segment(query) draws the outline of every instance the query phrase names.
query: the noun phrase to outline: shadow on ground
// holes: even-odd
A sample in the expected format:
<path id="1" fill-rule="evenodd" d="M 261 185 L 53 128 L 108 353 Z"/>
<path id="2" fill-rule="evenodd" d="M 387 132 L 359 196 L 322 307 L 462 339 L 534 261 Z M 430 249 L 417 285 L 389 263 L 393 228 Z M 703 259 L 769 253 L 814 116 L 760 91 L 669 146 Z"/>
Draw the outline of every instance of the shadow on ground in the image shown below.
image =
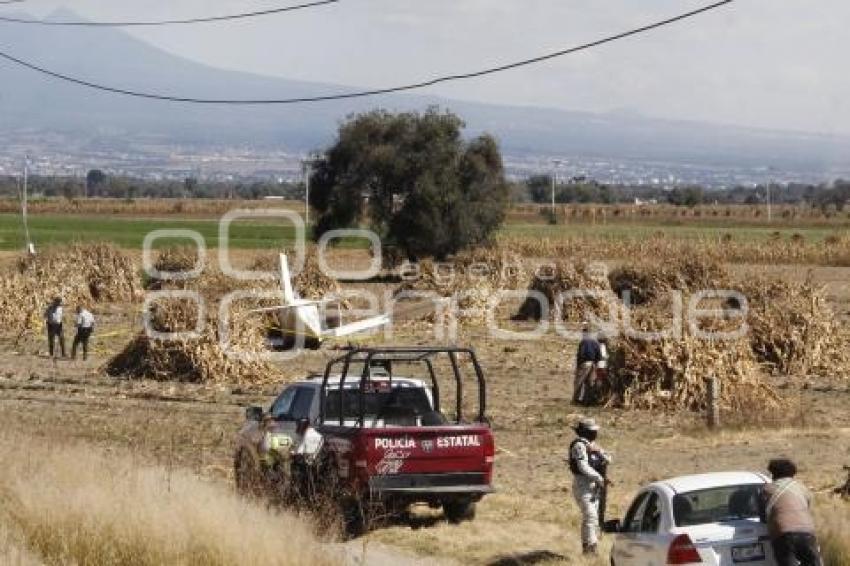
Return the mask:
<path id="1" fill-rule="evenodd" d="M 538 550 L 524 553 L 500 556 L 488 562 L 486 566 L 528 566 L 548 562 L 566 560 L 565 556 L 546 550 Z"/>

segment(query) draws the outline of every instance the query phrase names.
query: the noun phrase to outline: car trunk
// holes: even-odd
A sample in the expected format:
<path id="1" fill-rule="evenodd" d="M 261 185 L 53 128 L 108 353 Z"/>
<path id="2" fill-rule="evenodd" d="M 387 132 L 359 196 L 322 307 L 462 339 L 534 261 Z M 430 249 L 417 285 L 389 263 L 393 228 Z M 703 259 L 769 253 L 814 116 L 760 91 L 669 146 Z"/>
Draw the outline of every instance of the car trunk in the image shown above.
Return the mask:
<path id="1" fill-rule="evenodd" d="M 733 521 L 692 526 L 678 530 L 684 533 L 688 534 L 700 553 L 705 563 L 711 564 L 715 563 L 724 566 L 742 564 L 756 566 L 762 564 L 774 564 L 766 526 L 754 518 Z"/>

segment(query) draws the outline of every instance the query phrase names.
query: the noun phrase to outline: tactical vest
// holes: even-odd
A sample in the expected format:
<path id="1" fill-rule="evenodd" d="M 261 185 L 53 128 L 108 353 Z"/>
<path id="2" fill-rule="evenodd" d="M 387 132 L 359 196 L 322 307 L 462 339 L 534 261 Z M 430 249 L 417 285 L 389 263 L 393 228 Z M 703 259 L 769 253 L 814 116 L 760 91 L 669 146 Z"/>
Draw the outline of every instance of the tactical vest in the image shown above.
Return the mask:
<path id="1" fill-rule="evenodd" d="M 605 477 L 607 473 L 607 462 L 601 454 L 588 451 L 588 462 L 591 468 L 598 472 L 603 477 Z M 571 472 L 575 475 L 583 475 L 579 468 L 578 463 L 573 453 L 573 449 L 576 444 L 582 442 L 587 443 L 583 438 L 575 438 L 569 446 L 569 467 Z"/>

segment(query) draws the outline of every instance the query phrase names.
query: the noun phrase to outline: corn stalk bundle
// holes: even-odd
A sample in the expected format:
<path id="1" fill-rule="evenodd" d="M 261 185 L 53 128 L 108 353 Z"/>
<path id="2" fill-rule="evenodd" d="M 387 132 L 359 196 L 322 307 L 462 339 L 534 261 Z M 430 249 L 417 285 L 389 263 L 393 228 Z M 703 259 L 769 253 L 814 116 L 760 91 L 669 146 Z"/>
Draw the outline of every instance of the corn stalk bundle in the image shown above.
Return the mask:
<path id="1" fill-rule="evenodd" d="M 106 365 L 105 371 L 110 375 L 134 379 L 142 378 L 204 383 L 216 383 L 220 382 L 250 384 L 265 383 L 280 379 L 280 371 L 258 355 L 266 351 L 265 330 L 262 317 L 253 316 L 247 317 L 244 309 L 233 314 L 229 330 L 229 351 L 222 347 L 218 320 L 211 316 L 201 328 L 200 336 L 174 340 L 151 337 L 143 333 L 136 337 Z M 186 301 L 172 300 L 155 305 L 151 313 L 151 326 L 159 332 L 186 332 L 194 329 L 197 315 L 195 305 Z"/>
<path id="2" fill-rule="evenodd" d="M 528 289 L 543 294 L 552 309 L 559 305 L 563 320 L 571 322 L 580 322 L 592 316 L 601 320 L 608 320 L 612 311 L 616 314 L 619 304 L 616 295 L 612 292 L 604 266 L 596 266 L 583 262 L 572 262 L 558 259 L 553 265 L 543 266 L 536 271 Z M 516 318 L 539 320 L 542 316 L 540 302 L 530 295 L 520 308 Z M 591 291 L 590 295 L 560 300 L 558 296 L 571 291 Z"/>
<path id="3" fill-rule="evenodd" d="M 747 320 L 750 327 L 751 344 L 757 360 L 770 366 L 779 373 L 797 375 L 847 376 L 850 369 L 850 334 L 827 303 L 824 288 L 807 281 L 801 283 L 765 278 L 756 278 L 743 283 L 738 288 L 747 297 L 749 309 Z"/>
<path id="4" fill-rule="evenodd" d="M 703 411 L 708 407 L 708 379 L 715 377 L 720 385 L 720 403 L 723 410 L 736 412 L 773 410 L 783 406 L 783 401 L 761 375 L 747 338 L 725 339 L 709 339 L 685 334 L 678 338 L 671 337 L 647 339 L 625 335 L 617 339 L 613 346 L 609 365 L 613 388 L 608 402 L 629 408 Z M 656 326 L 664 325 L 659 321 Z"/>
<path id="5" fill-rule="evenodd" d="M 67 247 L 47 249 L 36 257 L 24 257 L 18 261 L 15 269 L 0 276 L 0 324 L 10 332 L 21 333 L 27 330 L 37 330 L 43 323 L 43 312 L 54 297 L 61 297 L 67 308 L 71 309 L 78 305 L 91 306 L 95 303 L 138 300 L 141 293 L 137 270 L 130 257 L 114 246 L 107 244 L 75 244 Z"/>
<path id="6" fill-rule="evenodd" d="M 673 291 L 681 292 L 682 306 L 688 305 L 694 292 L 705 290 L 724 290 L 730 287 L 730 276 L 724 265 L 712 257 L 686 256 L 662 258 L 616 268 L 609 276 L 611 286 L 620 293 L 627 290 L 632 294 L 630 308 L 621 310 L 623 324 L 620 335 L 614 346 L 610 364 L 613 386 L 609 402 L 635 408 L 704 410 L 708 401 L 707 379 L 714 377 L 719 382 L 721 408 L 728 411 L 762 411 L 776 409 L 782 405 L 781 399 L 762 376 L 748 336 L 729 337 L 693 335 L 687 319 L 681 328 L 674 328 Z M 698 330 L 729 333 L 742 327 L 744 320 L 733 311 L 727 315 L 697 320 Z M 717 297 L 699 302 L 699 309 L 732 308 Z M 639 336 L 635 331 L 669 333 L 651 337 Z"/>
<path id="7" fill-rule="evenodd" d="M 529 274 L 521 257 L 512 252 L 498 249 L 482 248 L 453 256 L 448 262 L 438 264 L 428 258 L 418 263 L 418 275 L 400 286 L 396 294 L 407 291 L 434 292 L 440 297 L 457 299 L 457 321 L 465 323 L 480 323 L 485 321 L 489 303 L 503 290 L 517 290 L 525 288 L 528 284 Z M 425 317 L 432 321 L 436 318 L 436 313 L 431 312 Z"/>
<path id="8" fill-rule="evenodd" d="M 730 275 L 725 265 L 716 259 L 709 256 L 676 256 L 678 257 L 656 259 L 638 264 L 627 264 L 613 269 L 608 276 L 611 287 L 618 297 L 623 298 L 627 292 L 630 305 L 640 305 L 657 303 L 668 299 L 671 291 L 679 291 L 683 293 L 705 290 L 726 290 L 730 283 Z"/>

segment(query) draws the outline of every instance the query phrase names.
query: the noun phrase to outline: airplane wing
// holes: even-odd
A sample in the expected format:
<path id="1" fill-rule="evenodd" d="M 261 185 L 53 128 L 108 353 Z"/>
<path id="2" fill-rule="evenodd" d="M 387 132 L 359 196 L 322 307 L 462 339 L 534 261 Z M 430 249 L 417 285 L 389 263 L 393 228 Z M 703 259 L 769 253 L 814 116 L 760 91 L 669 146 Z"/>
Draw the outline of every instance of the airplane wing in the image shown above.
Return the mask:
<path id="1" fill-rule="evenodd" d="M 388 315 L 382 315 L 353 322 L 336 327 L 328 329 L 322 331 L 322 336 L 327 337 L 343 337 L 373 329 L 389 324 L 390 320 Z"/>

